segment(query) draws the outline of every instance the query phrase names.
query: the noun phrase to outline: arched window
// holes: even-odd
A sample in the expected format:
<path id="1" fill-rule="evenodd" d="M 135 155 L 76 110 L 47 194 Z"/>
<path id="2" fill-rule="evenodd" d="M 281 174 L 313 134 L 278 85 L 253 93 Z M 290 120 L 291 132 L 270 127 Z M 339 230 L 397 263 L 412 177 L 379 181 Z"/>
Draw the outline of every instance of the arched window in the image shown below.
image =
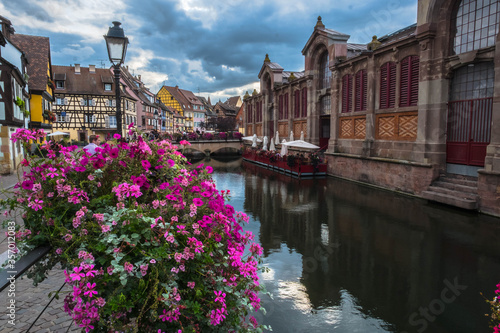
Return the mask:
<path id="1" fill-rule="evenodd" d="M 329 68 L 329 59 L 328 52 L 325 51 L 321 56 L 320 58 L 319 69 L 319 89 L 329 88 L 330 84 L 331 72 Z"/>
<path id="2" fill-rule="evenodd" d="M 462 0 L 458 8 L 457 13 L 452 24 L 456 29 L 454 37 L 454 53 L 459 54 L 495 45 L 496 36 L 499 30 L 500 14 L 500 5 L 498 1 L 484 0 Z"/>
<path id="3" fill-rule="evenodd" d="M 472 64 L 468 66 L 463 66 L 455 71 L 451 84 L 451 94 L 450 99 L 453 101 L 467 100 L 491 97 L 493 96 L 494 84 L 494 66 L 493 62 L 484 62 L 482 63 Z"/>

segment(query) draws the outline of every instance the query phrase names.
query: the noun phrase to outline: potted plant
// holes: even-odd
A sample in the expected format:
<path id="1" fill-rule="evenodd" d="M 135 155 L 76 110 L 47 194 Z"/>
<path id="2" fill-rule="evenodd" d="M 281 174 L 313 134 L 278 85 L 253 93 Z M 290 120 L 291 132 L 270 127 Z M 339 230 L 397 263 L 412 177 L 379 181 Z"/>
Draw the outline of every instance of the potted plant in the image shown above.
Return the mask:
<path id="1" fill-rule="evenodd" d="M 244 213 L 237 212 L 227 203 L 229 192 L 219 191 L 211 178 L 212 168 L 201 165 L 188 172 L 187 161 L 169 141 L 144 141 L 141 136 L 128 143 L 115 133 L 114 140 L 96 149 L 97 153 L 91 156 L 73 146 L 61 148 L 59 158 L 49 144 L 44 146 L 47 150 L 47 159 L 25 159 L 22 164 L 31 168 L 18 183 L 12 198 L 0 201 L 8 215 L 17 209 L 24 211 L 22 225 L 16 225 L 16 247 L 20 254 L 31 248 L 48 243 L 52 249 L 45 260 L 40 262 L 28 274 L 36 284 L 46 278 L 46 272 L 57 264 L 63 265 L 66 281 L 73 290 L 64 298 L 64 309 L 74 320 L 76 324 L 87 332 L 220 332 L 224 331 L 261 332 L 265 327 L 257 323 L 251 312 L 261 308 L 259 294 L 263 289 L 257 274 L 260 268 L 262 248 L 253 242 L 251 233 L 243 232 L 241 223 L 249 219 Z M 26 146 L 29 141 L 44 137 L 43 130 L 18 129 L 12 136 L 13 141 L 20 141 Z"/>

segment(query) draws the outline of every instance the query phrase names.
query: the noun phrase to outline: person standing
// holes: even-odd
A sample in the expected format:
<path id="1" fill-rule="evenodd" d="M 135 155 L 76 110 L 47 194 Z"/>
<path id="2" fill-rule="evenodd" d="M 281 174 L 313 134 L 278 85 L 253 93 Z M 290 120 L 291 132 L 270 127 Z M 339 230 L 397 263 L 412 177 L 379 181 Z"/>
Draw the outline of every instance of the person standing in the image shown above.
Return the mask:
<path id="1" fill-rule="evenodd" d="M 91 135 L 89 138 L 89 144 L 84 147 L 83 150 L 87 152 L 92 155 L 93 155 L 96 153 L 95 148 L 99 146 L 100 142 L 99 136 L 95 135 Z"/>

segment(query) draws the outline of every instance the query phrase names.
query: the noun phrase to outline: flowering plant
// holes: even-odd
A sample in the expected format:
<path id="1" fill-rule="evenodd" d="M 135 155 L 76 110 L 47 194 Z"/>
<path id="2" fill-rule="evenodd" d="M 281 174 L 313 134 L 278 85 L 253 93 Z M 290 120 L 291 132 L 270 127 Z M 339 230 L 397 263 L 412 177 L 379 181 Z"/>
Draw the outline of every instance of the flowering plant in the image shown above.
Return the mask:
<path id="1" fill-rule="evenodd" d="M 212 140 L 214 136 L 212 133 L 211 133 L 205 132 L 207 133 L 204 133 L 202 137 L 204 138 L 202 139 L 208 140 Z"/>
<path id="2" fill-rule="evenodd" d="M 50 245 L 52 249 L 47 258 L 32 267 L 30 274 L 36 284 L 44 279 L 48 270 L 60 263 L 65 270 L 66 283 L 72 286 L 72 292 L 65 296 L 64 309 L 85 332 L 223 332 L 257 332 L 265 328 L 249 315 L 251 311 L 261 308 L 259 294 L 263 289 L 258 280 L 262 250 L 253 240 L 253 234 L 243 231 L 241 223 L 249 218 L 226 203 L 230 191 L 218 191 L 211 177 L 212 168 L 201 165 L 190 171 L 186 169 L 186 160 L 169 141 L 144 141 L 140 135 L 128 144 L 115 134 L 114 140 L 99 147 L 92 156 L 74 146 L 61 148 L 59 158 L 47 144 L 48 159 L 25 159 L 22 165 L 31 167 L 15 187 L 14 197 L 0 202 L 7 209 L 6 214 L 11 216 L 19 207 L 23 212 L 23 226 L 16 229 L 16 246 L 20 253 L 41 245 Z M 21 140 L 24 144 L 43 136 L 44 132 L 19 129 L 12 137 L 13 141 Z"/>
<path id="3" fill-rule="evenodd" d="M 227 133 L 225 132 L 219 132 L 218 135 L 219 139 L 223 140 L 227 139 Z"/>
<path id="4" fill-rule="evenodd" d="M 189 132 L 187 135 L 188 139 L 191 140 L 196 140 L 200 137 L 199 136 L 196 132 Z"/>
<path id="5" fill-rule="evenodd" d="M 496 333 L 500 333 L 500 283 L 496 285 L 497 289 L 495 291 L 495 296 L 492 300 L 486 299 L 486 301 L 489 305 L 491 310 L 491 314 L 489 314 L 490 318 L 490 327 L 493 328 L 493 332 Z"/>
<path id="6" fill-rule="evenodd" d="M 233 132 L 232 134 L 233 138 L 241 140 L 243 136 L 242 133 L 238 132 Z"/>

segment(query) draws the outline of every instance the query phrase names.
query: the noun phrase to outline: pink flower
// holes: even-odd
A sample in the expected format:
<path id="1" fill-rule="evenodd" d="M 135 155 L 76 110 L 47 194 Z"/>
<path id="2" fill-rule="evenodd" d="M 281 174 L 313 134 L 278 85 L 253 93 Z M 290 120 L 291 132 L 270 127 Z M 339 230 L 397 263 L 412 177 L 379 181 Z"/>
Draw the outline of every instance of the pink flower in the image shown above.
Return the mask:
<path id="1" fill-rule="evenodd" d="M 174 161 L 171 159 L 170 158 L 167 162 L 167 163 L 169 166 L 171 168 L 175 166 L 175 161 Z"/>
<path id="2" fill-rule="evenodd" d="M 158 155 L 164 155 L 165 154 L 165 150 L 163 149 L 158 149 L 157 152 Z"/>
<path id="3" fill-rule="evenodd" d="M 186 141 L 187 140 L 184 140 L 180 141 L 181 146 L 182 145 L 186 145 L 191 146 L 190 142 Z"/>
<path id="4" fill-rule="evenodd" d="M 23 181 L 21 185 L 22 188 L 26 190 L 30 190 L 32 189 L 34 184 L 33 181 L 32 181 L 28 179 L 28 180 Z"/>
<path id="5" fill-rule="evenodd" d="M 198 198 L 194 198 L 193 201 L 194 204 L 199 207 L 200 205 L 201 207 L 204 203 L 202 199 Z"/>
<path id="6" fill-rule="evenodd" d="M 142 160 L 141 163 L 143 167 L 146 171 L 149 170 L 149 169 L 151 166 L 150 162 L 147 160 Z"/>
<path id="7" fill-rule="evenodd" d="M 206 169 L 207 173 L 211 174 L 213 172 L 213 168 L 211 166 L 207 166 Z"/>
<path id="8" fill-rule="evenodd" d="M 113 136 L 114 139 L 119 140 L 121 137 L 121 135 L 117 133 L 116 132 Z"/>
<path id="9" fill-rule="evenodd" d="M 105 233 L 109 231 L 110 230 L 110 226 L 108 225 L 102 225 L 101 228 L 103 233 Z"/>
<path id="10" fill-rule="evenodd" d="M 115 147 L 116 148 L 112 148 L 109 153 L 110 157 L 114 159 L 118 158 L 119 154 L 119 149 Z"/>
<path id="11" fill-rule="evenodd" d="M 129 273 L 131 273 L 133 269 L 134 268 L 132 264 L 128 262 L 125 262 L 124 266 L 124 270 Z"/>
<path id="12" fill-rule="evenodd" d="M 195 287 L 195 282 L 187 282 L 187 286 L 192 289 Z"/>

